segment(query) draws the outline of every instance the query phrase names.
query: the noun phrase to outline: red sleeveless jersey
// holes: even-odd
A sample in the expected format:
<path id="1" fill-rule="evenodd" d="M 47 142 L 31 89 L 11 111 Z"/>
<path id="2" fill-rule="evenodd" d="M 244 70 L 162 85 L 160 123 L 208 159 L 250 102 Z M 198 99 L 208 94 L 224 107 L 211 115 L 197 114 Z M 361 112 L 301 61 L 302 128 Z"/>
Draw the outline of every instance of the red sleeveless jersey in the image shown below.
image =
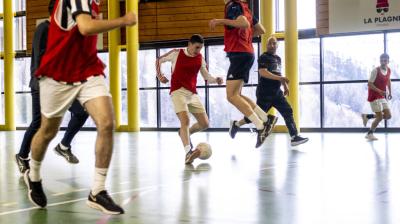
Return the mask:
<path id="1" fill-rule="evenodd" d="M 170 93 L 183 87 L 193 93 L 197 93 L 196 87 L 197 83 L 197 76 L 201 67 L 202 63 L 202 55 L 200 54 L 194 57 L 190 57 L 185 54 L 182 48 L 179 53 L 173 73 L 171 79 L 171 86 Z"/>
<path id="2" fill-rule="evenodd" d="M 98 57 L 96 48 L 97 42 L 97 35 L 84 36 L 79 32 L 77 24 L 75 20 L 75 16 L 81 13 L 91 14 L 92 18 L 96 18 L 99 12 L 99 0 L 73 0 L 57 0 L 51 17 L 51 21 L 49 29 L 47 47 L 39 68 L 36 72 L 36 76 L 46 76 L 52 78 L 57 81 L 61 81 L 69 83 L 84 81 L 90 76 L 104 74 L 104 70 L 105 66 Z M 80 4 L 75 2 L 80 1 Z"/>
<path id="3" fill-rule="evenodd" d="M 374 84 L 377 88 L 383 91 L 386 91 L 386 89 L 388 82 L 390 78 L 391 72 L 390 68 L 387 68 L 387 75 L 383 75 L 383 74 L 380 67 L 378 67 L 377 70 L 377 74 Z M 370 88 L 368 88 L 368 101 L 371 102 L 372 102 L 377 99 L 382 99 L 386 97 L 384 96 L 383 96 Z"/>
<path id="4" fill-rule="evenodd" d="M 230 4 L 237 3 L 242 7 L 243 12 L 243 16 L 245 16 L 250 24 L 250 28 L 230 28 L 227 26 L 225 26 L 224 36 L 225 52 L 239 52 L 254 53 L 252 42 L 253 34 L 253 16 L 251 11 L 249 8 L 248 4 L 244 3 L 239 0 L 234 0 L 225 5 L 225 18 L 227 18 L 227 10 Z"/>

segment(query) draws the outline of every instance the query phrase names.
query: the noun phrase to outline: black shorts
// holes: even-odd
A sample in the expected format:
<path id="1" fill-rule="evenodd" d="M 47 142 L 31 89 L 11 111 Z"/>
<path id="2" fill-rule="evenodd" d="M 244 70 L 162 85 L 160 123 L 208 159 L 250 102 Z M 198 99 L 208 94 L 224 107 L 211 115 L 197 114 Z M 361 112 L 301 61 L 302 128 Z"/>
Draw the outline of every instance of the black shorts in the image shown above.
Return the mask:
<path id="1" fill-rule="evenodd" d="M 228 70 L 227 79 L 228 80 L 242 80 L 246 83 L 247 83 L 249 79 L 250 69 L 252 68 L 255 58 L 254 54 L 250 53 L 234 52 L 229 52 L 227 55 L 230 61 L 230 66 Z"/>

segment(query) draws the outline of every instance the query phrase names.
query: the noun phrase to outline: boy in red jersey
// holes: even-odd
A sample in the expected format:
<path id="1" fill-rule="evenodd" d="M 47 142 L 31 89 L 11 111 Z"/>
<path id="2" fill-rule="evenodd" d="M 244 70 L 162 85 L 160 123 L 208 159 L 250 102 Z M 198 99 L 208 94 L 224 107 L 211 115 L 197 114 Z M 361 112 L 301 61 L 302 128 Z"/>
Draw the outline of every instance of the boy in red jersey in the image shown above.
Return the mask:
<path id="1" fill-rule="evenodd" d="M 260 108 L 253 100 L 241 94 L 242 86 L 249 81 L 249 72 L 254 62 L 254 51 L 252 43 L 253 36 L 258 36 L 265 33 L 265 29 L 253 15 L 246 0 L 224 0 L 225 4 L 225 19 L 214 19 L 210 21 L 210 28 L 213 30 L 216 26 L 221 25 L 225 26 L 224 38 L 225 50 L 230 61 L 230 65 L 227 76 L 226 91 L 228 101 L 233 105 L 246 117 L 255 125 L 258 133 L 256 147 L 261 146 L 277 121 L 277 117 L 271 115 L 267 115 L 265 111 Z"/>
<path id="2" fill-rule="evenodd" d="M 33 138 L 31 146 L 31 153 L 30 169 L 25 172 L 24 178 L 28 188 L 28 195 L 31 202 L 40 207 L 46 207 L 47 199 L 42 187 L 40 172 L 41 164 L 49 143 L 53 139 L 57 132 L 65 112 L 76 98 L 83 105 L 96 124 L 97 130 L 95 171 L 94 182 L 86 204 L 107 214 L 120 214 L 124 213 L 123 209 L 113 201 L 105 189 L 105 182 L 112 153 L 114 120 L 112 102 L 104 76 L 104 65 L 97 56 L 97 34 L 107 32 L 116 28 L 135 25 L 137 21 L 136 15 L 132 12 L 128 12 L 125 16 L 110 20 L 99 20 L 100 0 L 57 0 L 51 18 L 46 51 L 36 72 L 36 76 L 40 78 L 40 97 L 42 118 L 40 128 Z"/>
<path id="3" fill-rule="evenodd" d="M 185 160 L 185 164 L 191 164 L 194 159 L 198 158 L 200 154 L 199 150 L 193 150 L 193 146 L 190 140 L 190 135 L 197 132 L 207 129 L 209 125 L 208 117 L 200 98 L 197 94 L 196 86 L 197 82 L 197 77 L 199 70 L 204 79 L 209 83 L 216 83 L 220 85 L 224 82 L 221 77 L 216 78 L 210 75 L 207 69 L 207 65 L 200 52 L 204 45 L 204 41 L 201 35 L 194 35 L 190 38 L 187 49 L 175 49 L 158 58 L 156 62 L 157 78 L 163 83 L 167 83 L 169 80 L 165 77 L 161 71 L 161 64 L 165 62 L 171 62 L 172 66 L 171 87 L 170 92 L 175 111 L 180 122 L 181 126 L 178 132 L 184 147 L 186 155 Z M 198 121 L 189 128 L 190 123 L 189 111 L 194 117 Z"/>
<path id="4" fill-rule="evenodd" d="M 389 102 L 385 99 L 392 100 L 391 89 L 391 79 L 390 81 L 391 70 L 388 66 L 389 60 L 389 55 L 383 53 L 380 57 L 380 63 L 381 65 L 373 70 L 368 81 L 368 102 L 370 102 L 371 109 L 376 114 L 362 114 L 363 123 L 365 127 L 369 119 L 375 118 L 371 125 L 370 129 L 365 137 L 369 140 L 377 140 L 373 133 L 379 124 L 383 119 L 388 120 L 391 118 L 391 112 L 388 103 Z M 388 95 L 386 92 L 388 89 Z"/>

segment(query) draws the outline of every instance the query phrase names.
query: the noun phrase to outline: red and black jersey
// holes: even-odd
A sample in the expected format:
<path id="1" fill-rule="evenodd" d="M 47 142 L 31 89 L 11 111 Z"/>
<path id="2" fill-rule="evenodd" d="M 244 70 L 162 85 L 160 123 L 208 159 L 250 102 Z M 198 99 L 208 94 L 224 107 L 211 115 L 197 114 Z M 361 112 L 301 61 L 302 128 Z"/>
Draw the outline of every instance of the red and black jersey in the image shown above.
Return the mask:
<path id="1" fill-rule="evenodd" d="M 51 21 L 48 35 L 48 39 L 46 51 L 41 61 L 40 67 L 36 72 L 36 76 L 46 76 L 52 78 L 57 81 L 61 81 L 71 83 L 84 81 L 89 77 L 95 75 L 104 74 L 104 70 L 105 66 L 98 57 L 96 48 L 97 42 L 97 35 L 87 36 L 83 36 L 79 31 L 76 21 L 76 16 L 80 14 L 90 14 L 95 20 L 99 13 L 99 8 L 100 0 L 56 0 L 55 8 L 51 16 Z"/>

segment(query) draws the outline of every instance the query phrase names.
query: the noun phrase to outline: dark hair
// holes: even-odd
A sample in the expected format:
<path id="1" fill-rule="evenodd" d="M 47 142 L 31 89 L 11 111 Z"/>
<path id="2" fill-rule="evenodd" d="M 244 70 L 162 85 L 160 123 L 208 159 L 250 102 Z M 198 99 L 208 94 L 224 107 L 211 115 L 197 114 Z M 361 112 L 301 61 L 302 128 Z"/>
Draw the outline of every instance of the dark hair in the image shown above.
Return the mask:
<path id="1" fill-rule="evenodd" d="M 50 0 L 48 7 L 48 11 L 51 16 L 52 13 L 54 8 L 55 2 L 57 0 Z"/>
<path id="2" fill-rule="evenodd" d="M 380 55 L 380 59 L 385 58 L 389 59 L 389 55 L 385 53 L 384 53 Z"/>
<path id="3" fill-rule="evenodd" d="M 198 34 L 193 35 L 190 39 L 189 42 L 193 44 L 198 43 L 204 44 L 204 40 L 202 36 Z"/>

